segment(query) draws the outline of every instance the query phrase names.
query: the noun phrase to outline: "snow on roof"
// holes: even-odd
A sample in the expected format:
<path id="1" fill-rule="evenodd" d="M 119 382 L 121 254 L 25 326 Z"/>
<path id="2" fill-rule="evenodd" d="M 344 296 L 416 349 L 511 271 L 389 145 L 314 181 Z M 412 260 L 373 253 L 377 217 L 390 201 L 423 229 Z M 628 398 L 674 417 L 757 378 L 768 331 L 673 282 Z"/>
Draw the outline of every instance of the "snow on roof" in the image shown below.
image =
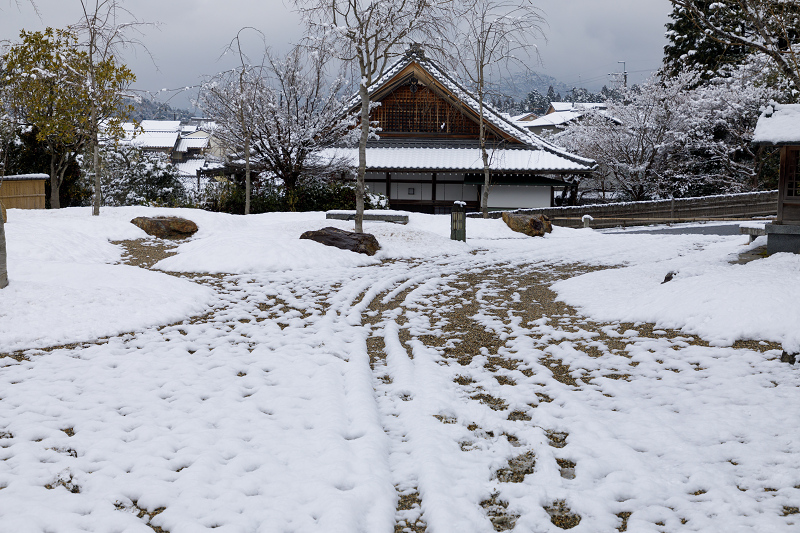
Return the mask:
<path id="1" fill-rule="evenodd" d="M 10 175 L 0 176 L 0 181 L 15 181 L 38 180 L 43 180 L 51 178 L 48 174 L 40 173 L 34 173 L 32 174 L 26 174 Z"/>
<path id="2" fill-rule="evenodd" d="M 555 112 L 567 111 L 571 109 L 572 107 L 572 103 L 570 102 L 550 102 L 550 106 L 554 109 Z"/>
<path id="3" fill-rule="evenodd" d="M 130 144 L 136 147 L 158 149 L 173 148 L 178 140 L 180 133 L 180 121 L 168 121 L 142 120 L 137 127 L 135 123 L 128 122 L 121 125 L 125 133 L 125 137 L 121 142 Z"/>
<path id="4" fill-rule="evenodd" d="M 477 98 L 450 75 L 425 56 L 423 52 L 412 48 L 407 51 L 402 58 L 389 68 L 383 76 L 370 86 L 369 93 L 371 97 L 400 72 L 414 61 L 418 64 L 439 83 L 445 87 L 464 104 L 477 114 L 480 114 L 480 106 Z M 572 154 L 542 139 L 525 128 L 514 122 L 510 117 L 504 116 L 491 105 L 484 103 L 483 107 L 485 120 L 501 131 L 520 142 L 533 148 L 547 151 L 570 161 L 564 163 L 565 166 L 574 163 L 584 171 L 592 170 L 596 165 L 595 161 Z M 352 109 L 360 103 L 360 98 L 357 93 L 348 101 L 347 108 Z"/>
<path id="5" fill-rule="evenodd" d="M 561 125 L 580 117 L 585 113 L 581 112 L 571 111 L 560 111 L 541 116 L 534 120 L 524 122 L 526 127 L 544 127 Z"/>
<path id="6" fill-rule="evenodd" d="M 197 170 L 203 167 L 206 163 L 206 159 L 191 159 L 184 162 L 178 163 L 175 165 L 177 168 L 180 176 L 191 176 L 193 177 L 197 175 Z"/>
<path id="7" fill-rule="evenodd" d="M 203 149 L 207 147 L 209 142 L 209 137 L 183 137 L 179 140 L 176 148 L 175 149 L 176 152 L 186 152 L 190 149 Z"/>
<path id="8" fill-rule="evenodd" d="M 800 104 L 773 104 L 765 109 L 758 121 L 753 136 L 753 142 L 760 144 L 796 144 L 800 145 Z"/>
<path id="9" fill-rule="evenodd" d="M 605 108 L 606 104 L 602 102 L 588 102 L 584 103 L 580 102 L 576 103 L 570 102 L 551 102 L 550 104 L 553 108 L 555 112 L 559 112 L 572 111 L 578 109 Z"/>
<path id="10" fill-rule="evenodd" d="M 417 147 L 367 147 L 367 165 L 369 169 L 459 170 L 472 171 L 481 171 L 483 167 L 480 148 Z M 564 158 L 557 154 L 545 150 L 529 149 L 500 149 L 490 153 L 490 167 L 496 171 L 531 171 L 542 172 L 589 171 L 586 165 Z M 354 148 L 332 148 L 323 151 L 321 156 L 327 158 L 339 157 L 348 159 L 356 165 L 358 161 L 358 150 Z"/>
<path id="11" fill-rule="evenodd" d="M 172 121 L 150 120 L 144 120 L 140 122 L 141 128 L 146 131 L 180 131 L 181 127 L 180 121 Z"/>
<path id="12" fill-rule="evenodd" d="M 145 131 L 137 134 L 136 136 L 130 139 L 126 137 L 126 141 L 131 143 L 133 145 L 142 148 L 173 148 L 179 136 L 178 132 Z"/>

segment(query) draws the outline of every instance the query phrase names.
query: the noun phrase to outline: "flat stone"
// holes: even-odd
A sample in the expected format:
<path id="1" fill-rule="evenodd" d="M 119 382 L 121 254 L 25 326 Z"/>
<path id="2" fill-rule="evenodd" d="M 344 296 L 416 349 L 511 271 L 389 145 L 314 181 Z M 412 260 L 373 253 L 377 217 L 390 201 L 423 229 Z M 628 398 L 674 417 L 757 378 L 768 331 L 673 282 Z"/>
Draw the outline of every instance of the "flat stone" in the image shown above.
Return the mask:
<path id="1" fill-rule="evenodd" d="M 363 221 L 379 221 L 403 224 L 407 224 L 409 220 L 408 215 L 396 214 L 370 213 L 363 213 Z M 326 219 L 337 220 L 355 220 L 356 215 L 355 211 L 345 211 L 339 210 L 337 211 L 331 211 L 326 213 Z"/>
<path id="2" fill-rule="evenodd" d="M 327 227 L 320 230 L 305 231 L 300 237 L 302 239 L 309 239 L 322 244 L 372 256 L 381 248 L 376 238 L 372 234 L 350 232 L 332 227 Z"/>
<path id="3" fill-rule="evenodd" d="M 136 217 L 130 222 L 149 234 L 161 238 L 180 238 L 187 237 L 195 233 L 198 229 L 195 223 L 189 220 L 178 217 Z"/>

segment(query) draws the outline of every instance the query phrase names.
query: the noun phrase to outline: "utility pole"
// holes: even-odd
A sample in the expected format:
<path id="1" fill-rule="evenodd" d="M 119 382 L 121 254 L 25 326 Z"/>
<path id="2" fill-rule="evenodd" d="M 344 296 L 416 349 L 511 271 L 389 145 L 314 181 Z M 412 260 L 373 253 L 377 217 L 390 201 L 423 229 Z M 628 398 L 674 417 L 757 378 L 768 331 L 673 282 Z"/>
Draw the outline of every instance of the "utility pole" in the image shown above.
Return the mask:
<path id="1" fill-rule="evenodd" d="M 626 68 L 626 62 L 624 61 L 618 61 L 619 64 L 620 62 L 623 66 L 623 75 L 624 85 L 623 83 L 624 88 L 627 88 L 627 76 L 628 74 Z"/>

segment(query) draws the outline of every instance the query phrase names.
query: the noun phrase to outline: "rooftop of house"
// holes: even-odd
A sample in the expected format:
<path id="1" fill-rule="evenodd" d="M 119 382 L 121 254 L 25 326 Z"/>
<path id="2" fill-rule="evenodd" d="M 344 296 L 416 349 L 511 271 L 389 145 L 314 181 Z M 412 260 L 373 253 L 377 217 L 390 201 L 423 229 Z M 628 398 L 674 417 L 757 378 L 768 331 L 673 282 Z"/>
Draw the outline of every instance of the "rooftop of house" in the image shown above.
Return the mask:
<path id="1" fill-rule="evenodd" d="M 481 106 L 476 96 L 436 63 L 428 58 L 420 46 L 409 48 L 406 52 L 395 64 L 388 68 L 384 75 L 369 87 L 369 93 L 371 97 L 379 92 L 407 67 L 416 62 L 424 71 L 474 113 L 479 116 Z M 509 116 L 502 113 L 489 104 L 483 103 L 483 114 L 486 121 L 492 126 L 504 134 L 522 144 L 529 151 L 541 150 L 566 161 L 552 166 L 566 170 L 569 166 L 577 170 L 590 171 L 597 165 L 593 160 L 581 157 L 566 151 L 544 140 L 516 122 Z M 348 102 L 347 108 L 353 110 L 360 104 L 360 97 L 356 93 Z M 551 159 L 530 156 L 528 160 L 539 159 Z M 371 160 L 370 167 L 374 167 Z"/>
<path id="2" fill-rule="evenodd" d="M 773 104 L 764 109 L 757 123 L 753 137 L 753 143 L 760 144 L 783 145 L 800 145 L 800 104 Z"/>

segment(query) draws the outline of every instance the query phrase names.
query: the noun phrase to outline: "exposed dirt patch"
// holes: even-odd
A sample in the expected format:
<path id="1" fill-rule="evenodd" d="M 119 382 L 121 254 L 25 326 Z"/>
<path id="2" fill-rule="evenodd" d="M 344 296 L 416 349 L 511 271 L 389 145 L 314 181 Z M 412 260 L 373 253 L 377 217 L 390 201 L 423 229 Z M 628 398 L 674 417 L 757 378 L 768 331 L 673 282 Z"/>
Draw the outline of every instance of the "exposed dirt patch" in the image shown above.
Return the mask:
<path id="1" fill-rule="evenodd" d="M 487 515 L 496 531 L 507 531 L 513 529 L 519 516 L 508 511 L 508 502 L 499 499 L 497 494 L 493 494 L 490 498 L 483 501 L 479 504 L 485 509 Z"/>
<path id="2" fill-rule="evenodd" d="M 499 481 L 505 483 L 519 483 L 523 482 L 525 475 L 533 473 L 535 465 L 535 454 L 530 451 L 513 458 L 509 460 L 508 467 L 501 469 L 496 472 L 496 476 Z"/>
<path id="3" fill-rule="evenodd" d="M 578 525 L 581 521 L 581 517 L 571 511 L 564 500 L 560 500 L 553 502 L 550 506 L 545 507 L 545 511 L 550 515 L 552 524 L 562 529 L 570 529 Z"/>

